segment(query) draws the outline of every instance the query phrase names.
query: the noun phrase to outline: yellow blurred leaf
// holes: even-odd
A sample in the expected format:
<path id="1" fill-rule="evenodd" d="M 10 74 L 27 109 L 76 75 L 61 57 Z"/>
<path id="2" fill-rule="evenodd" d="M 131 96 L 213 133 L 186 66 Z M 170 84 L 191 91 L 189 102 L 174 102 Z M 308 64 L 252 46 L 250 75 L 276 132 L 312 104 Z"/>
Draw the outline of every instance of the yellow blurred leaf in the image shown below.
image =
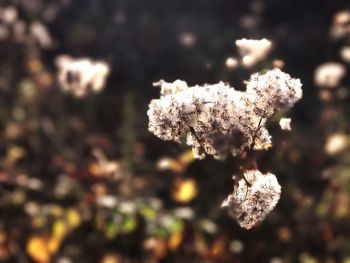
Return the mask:
<path id="1" fill-rule="evenodd" d="M 168 246 L 169 250 L 174 251 L 176 251 L 181 243 L 182 239 L 182 233 L 180 232 L 178 232 L 174 234 L 169 238 L 168 242 Z"/>
<path id="2" fill-rule="evenodd" d="M 102 263 L 120 263 L 121 261 L 121 260 L 118 256 L 114 255 L 107 255 L 105 256 L 104 256 L 101 262 Z"/>
<path id="3" fill-rule="evenodd" d="M 172 198 L 176 201 L 182 203 L 186 203 L 190 201 L 194 198 L 195 198 L 198 192 L 197 185 L 194 179 L 177 179 L 175 182 L 172 193 Z"/>
<path id="4" fill-rule="evenodd" d="M 194 155 L 192 151 L 193 150 L 189 150 L 185 152 L 180 155 L 179 160 L 182 164 L 187 165 L 188 165 L 194 161 L 195 160 Z"/>
<path id="5" fill-rule="evenodd" d="M 67 210 L 66 215 L 66 219 L 69 227 L 74 228 L 78 227 L 81 223 L 81 218 L 79 213 L 76 209 L 72 208 L 71 208 Z"/>
<path id="6" fill-rule="evenodd" d="M 186 151 L 179 156 L 178 160 L 177 160 L 173 158 L 165 157 L 161 159 L 157 162 L 157 169 L 161 171 L 168 170 L 172 171 L 175 173 L 183 173 L 189 164 L 193 162 L 194 160 L 194 156 L 192 151 Z"/>
<path id="7" fill-rule="evenodd" d="M 51 255 L 53 255 L 57 252 L 60 247 L 62 240 L 63 240 L 62 237 L 58 236 L 52 236 L 49 240 L 47 244 L 47 249 Z"/>
<path id="8" fill-rule="evenodd" d="M 26 248 L 28 254 L 35 262 L 40 263 L 49 263 L 51 259 L 51 256 L 48 250 L 47 245 L 47 240 L 43 237 L 39 236 L 35 236 L 31 238 L 28 240 Z"/>
<path id="9" fill-rule="evenodd" d="M 62 207 L 58 205 L 52 205 L 52 207 L 50 211 L 50 212 L 53 216 L 57 218 L 57 217 L 61 217 L 62 216 L 64 211 Z"/>
<path id="10" fill-rule="evenodd" d="M 226 242 L 224 238 L 220 237 L 216 239 L 211 247 L 209 252 L 212 257 L 217 257 L 225 253 L 226 247 Z"/>
<path id="11" fill-rule="evenodd" d="M 47 222 L 46 216 L 45 218 L 43 215 L 37 215 L 39 216 L 35 216 L 32 221 L 32 224 L 34 228 L 40 228 L 44 226 Z"/>
<path id="12" fill-rule="evenodd" d="M 13 165 L 20 159 L 25 156 L 26 153 L 24 149 L 20 147 L 16 146 L 11 146 L 7 151 L 6 160 L 5 158 L 5 163 L 9 165 Z"/>
<path id="13" fill-rule="evenodd" d="M 53 236 L 57 237 L 62 238 L 66 235 L 67 231 L 67 227 L 66 222 L 60 219 L 58 220 L 56 220 L 53 225 L 53 231 L 52 229 Z"/>

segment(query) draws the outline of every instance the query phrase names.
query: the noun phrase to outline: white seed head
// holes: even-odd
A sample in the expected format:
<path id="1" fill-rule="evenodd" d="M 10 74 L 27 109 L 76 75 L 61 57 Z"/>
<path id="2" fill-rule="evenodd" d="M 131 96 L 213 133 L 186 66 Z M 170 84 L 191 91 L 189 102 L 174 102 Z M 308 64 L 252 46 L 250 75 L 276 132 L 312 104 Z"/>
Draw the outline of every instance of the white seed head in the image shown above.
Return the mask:
<path id="1" fill-rule="evenodd" d="M 232 194 L 231 194 L 223 201 L 222 206 L 223 208 L 227 208 L 229 213 L 238 223 L 242 228 L 250 229 L 264 220 L 267 215 L 274 209 L 279 200 L 281 192 L 281 187 L 278 182 L 275 175 L 271 173 L 263 174 L 257 170 L 249 170 L 244 172 L 244 178 L 240 179 L 237 183 Z M 246 181 L 248 181 L 248 185 Z"/>
<path id="2" fill-rule="evenodd" d="M 241 153 L 251 146 L 254 140 L 255 149 L 265 149 L 271 145 L 271 137 L 265 126 L 266 120 L 278 109 L 292 107 L 302 96 L 300 79 L 293 79 L 287 74 L 278 69 L 274 69 L 264 74 L 254 74 L 248 82 L 246 92 L 238 91 L 223 82 L 211 85 L 187 87 L 186 82 L 177 80 L 173 84 L 162 81 L 155 84 L 161 86 L 161 97 L 151 101 L 148 112 L 149 120 L 149 130 L 162 140 L 172 140 L 180 143 L 182 138 L 186 138 L 186 143 L 191 146 L 196 157 L 202 158 L 207 154 L 219 159 L 223 159 L 229 155 L 236 155 Z"/>

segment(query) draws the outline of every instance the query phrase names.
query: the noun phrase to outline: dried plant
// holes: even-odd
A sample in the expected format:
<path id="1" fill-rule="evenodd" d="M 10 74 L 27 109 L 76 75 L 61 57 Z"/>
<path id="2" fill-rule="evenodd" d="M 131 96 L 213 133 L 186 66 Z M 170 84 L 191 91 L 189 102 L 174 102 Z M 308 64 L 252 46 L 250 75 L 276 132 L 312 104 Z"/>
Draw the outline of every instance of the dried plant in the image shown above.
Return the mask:
<path id="1" fill-rule="evenodd" d="M 232 193 L 226 198 L 222 204 L 222 207 L 227 207 L 230 215 L 236 219 L 240 226 L 249 229 L 258 223 L 264 220 L 266 216 L 276 205 L 280 197 L 281 191 L 281 187 L 279 184 L 275 175 L 271 173 L 263 174 L 257 170 L 248 170 L 244 172 L 244 177 L 237 182 Z"/>
<path id="2" fill-rule="evenodd" d="M 149 120 L 149 130 L 162 140 L 170 140 L 181 143 L 185 137 L 187 145 L 191 146 L 196 157 L 201 159 L 211 154 L 215 159 L 224 159 L 230 155 L 236 156 L 246 154 L 250 154 L 255 150 L 267 149 L 272 145 L 271 137 L 265 125 L 268 119 L 277 111 L 291 108 L 302 96 L 301 83 L 299 79 L 292 78 L 287 74 L 276 68 L 263 74 L 253 74 L 246 83 L 246 91 L 239 91 L 222 82 L 211 85 L 189 87 L 185 81 L 177 80 L 171 84 L 162 80 L 154 85 L 161 87 L 161 97 L 151 101 L 148 112 Z M 277 203 L 280 195 L 280 187 L 275 176 L 269 173 L 264 175 L 256 169 L 244 172 L 233 192 L 223 203 L 223 207 L 228 207 L 231 215 L 236 219 L 241 226 L 249 229 L 259 222 L 261 222 Z"/>

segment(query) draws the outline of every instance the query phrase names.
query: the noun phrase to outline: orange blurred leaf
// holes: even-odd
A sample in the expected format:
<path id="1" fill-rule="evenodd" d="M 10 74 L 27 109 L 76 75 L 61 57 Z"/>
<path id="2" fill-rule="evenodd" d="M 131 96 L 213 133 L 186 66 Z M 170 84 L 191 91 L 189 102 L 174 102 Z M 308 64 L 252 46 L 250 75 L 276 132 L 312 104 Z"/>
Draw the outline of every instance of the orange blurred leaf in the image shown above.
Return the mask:
<path id="1" fill-rule="evenodd" d="M 184 170 L 185 166 L 180 162 L 172 158 L 168 158 L 167 157 L 160 159 L 157 163 L 157 168 L 160 172 L 161 171 L 169 170 L 175 173 L 180 173 Z"/>
<path id="2" fill-rule="evenodd" d="M 164 240 L 160 239 L 152 238 L 148 238 L 150 239 L 145 240 L 144 244 L 144 248 L 147 250 L 151 251 L 152 254 L 154 258 L 159 259 L 163 258 L 166 256 L 167 252 L 167 244 Z"/>
<path id="3" fill-rule="evenodd" d="M 185 152 L 180 155 L 179 160 L 182 164 L 187 166 L 188 165 L 190 164 L 195 160 L 194 155 L 192 151 L 193 150 L 189 150 Z"/>
<path id="4" fill-rule="evenodd" d="M 58 250 L 61 244 L 62 240 L 62 238 L 54 235 L 54 236 L 50 237 L 40 236 L 34 236 L 29 239 L 27 243 L 26 250 L 28 254 L 35 262 L 40 263 L 47 263 L 51 262 L 51 258 Z"/>
<path id="5" fill-rule="evenodd" d="M 182 203 L 186 203 L 190 201 L 197 196 L 198 192 L 196 181 L 193 179 L 176 179 L 173 188 L 172 194 L 172 198 L 176 201 Z"/>
<path id="6" fill-rule="evenodd" d="M 168 242 L 168 246 L 169 250 L 174 251 L 176 251 L 181 243 L 182 239 L 182 233 L 180 232 L 178 232 L 174 234 L 169 238 Z"/>
<path id="7" fill-rule="evenodd" d="M 47 239 L 43 237 L 39 236 L 35 236 L 31 238 L 28 240 L 26 248 L 28 254 L 35 262 L 40 263 L 49 263 L 51 259 L 51 256 L 48 250 L 47 243 Z"/>

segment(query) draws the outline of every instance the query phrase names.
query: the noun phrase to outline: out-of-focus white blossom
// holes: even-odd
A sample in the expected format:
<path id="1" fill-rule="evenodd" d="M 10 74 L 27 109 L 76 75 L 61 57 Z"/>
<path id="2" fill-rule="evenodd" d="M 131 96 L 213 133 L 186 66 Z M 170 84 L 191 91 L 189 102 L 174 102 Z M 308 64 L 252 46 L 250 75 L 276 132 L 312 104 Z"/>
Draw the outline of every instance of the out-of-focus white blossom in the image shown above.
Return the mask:
<path id="1" fill-rule="evenodd" d="M 188 207 L 179 207 L 174 210 L 174 214 L 178 217 L 184 219 L 190 220 L 194 218 L 195 216 L 195 214 L 192 208 Z"/>
<path id="2" fill-rule="evenodd" d="M 257 170 L 248 170 L 244 172 L 244 178 L 240 179 L 236 184 L 233 193 L 226 198 L 221 206 L 227 208 L 230 214 L 238 223 L 242 228 L 250 229 L 265 219 L 266 216 L 271 212 L 278 202 L 281 194 L 281 187 L 278 182 L 275 175 L 271 173 L 263 174 Z"/>
<path id="3" fill-rule="evenodd" d="M 32 23 L 31 23 L 29 28 L 31 34 L 37 42 L 38 42 L 40 46 L 44 48 L 48 48 L 52 47 L 53 43 L 53 41 L 49 32 L 45 25 L 39 22 L 34 22 Z"/>
<path id="4" fill-rule="evenodd" d="M 64 92 L 70 93 L 79 98 L 83 97 L 90 93 L 95 93 L 99 92 L 104 88 L 105 82 L 110 70 L 108 64 L 100 61 L 93 61 L 87 58 L 83 58 L 75 59 L 66 55 L 62 55 L 57 57 L 55 62 L 58 69 L 58 79 L 60 86 Z"/>
<path id="5" fill-rule="evenodd" d="M 212 155 L 216 158 L 223 159 L 230 154 L 238 155 L 252 146 L 256 149 L 263 149 L 271 146 L 271 137 L 265 126 L 266 119 L 270 117 L 275 111 L 281 108 L 291 108 L 302 96 L 301 83 L 299 79 L 293 79 L 287 74 L 278 69 L 273 69 L 264 74 L 253 74 L 247 84 L 246 92 L 238 91 L 222 82 L 211 85 L 188 87 L 186 83 L 178 80 L 173 83 L 167 83 L 163 81 L 155 84 L 161 85 L 161 97 L 151 101 L 148 112 L 149 120 L 149 130 L 163 140 L 172 140 L 180 143 L 182 138 L 186 138 L 196 157 L 204 158 L 205 154 Z"/>
<path id="6" fill-rule="evenodd" d="M 230 251 L 236 254 L 238 254 L 242 252 L 243 252 L 244 248 L 244 243 L 243 245 L 242 241 L 238 240 L 232 240 L 229 245 L 229 247 Z"/>
<path id="7" fill-rule="evenodd" d="M 320 87 L 330 88 L 334 88 L 338 86 L 345 75 L 346 74 L 346 70 L 345 66 L 339 63 L 334 62 L 330 62 L 322 64 L 316 68 L 314 75 L 314 83 Z"/>
<path id="8" fill-rule="evenodd" d="M 102 207 L 109 208 L 115 208 L 118 203 L 118 201 L 116 197 L 111 195 L 103 195 L 97 199 L 97 204 Z"/>
<path id="9" fill-rule="evenodd" d="M 343 10 L 336 13 L 333 18 L 333 21 L 330 32 L 331 32 L 331 36 L 336 39 L 340 39 L 342 38 L 349 37 L 350 35 L 350 11 L 346 10 Z"/>
<path id="10" fill-rule="evenodd" d="M 291 118 L 281 118 L 279 122 L 279 124 L 282 130 L 289 130 L 290 132 L 291 128 Z"/>
<path id="11" fill-rule="evenodd" d="M 272 48 L 272 42 L 266 39 L 265 38 L 260 40 L 250 39 L 242 38 L 244 39 L 237 40 L 235 43 L 238 49 L 240 54 L 242 57 L 242 62 L 244 66 L 249 68 L 253 66 L 264 59 L 268 55 Z"/>
<path id="12" fill-rule="evenodd" d="M 0 21 L 1 21 L 7 24 L 11 24 L 15 22 L 17 18 L 18 14 L 17 10 L 16 8 L 12 6 L 7 6 L 9 7 L 0 8 Z"/>
<path id="13" fill-rule="evenodd" d="M 251 31 L 252 30 L 256 29 L 260 19 L 255 15 L 251 15 L 247 14 L 249 15 L 244 15 L 240 17 L 239 16 L 238 22 L 239 24 L 243 29 Z"/>
<path id="14" fill-rule="evenodd" d="M 340 56 L 346 63 L 350 63 L 350 46 L 345 46 L 341 48 L 340 52 Z"/>
<path id="15" fill-rule="evenodd" d="M 202 219 L 199 223 L 199 224 L 204 231 L 208 233 L 213 234 L 217 233 L 218 229 L 217 225 L 212 221 L 208 219 Z"/>
<path id="16" fill-rule="evenodd" d="M 283 60 L 279 59 L 274 59 L 272 63 L 274 67 L 281 69 L 285 66 L 285 62 Z"/>
<path id="17" fill-rule="evenodd" d="M 335 155 L 343 151 L 349 147 L 350 145 L 350 141 L 348 137 L 343 133 L 336 133 L 334 134 L 333 134 L 328 137 L 324 147 L 324 151 L 329 155 Z"/>
<path id="18" fill-rule="evenodd" d="M 37 44 L 44 48 L 51 48 L 54 42 L 45 24 L 39 21 L 29 23 L 25 22 L 25 19 L 21 19 L 18 15 L 17 8 L 11 6 L 3 8 L 0 7 L 0 40 L 8 40 L 13 41 L 17 43 L 30 45 Z"/>
<path id="19" fill-rule="evenodd" d="M 225 64 L 227 68 L 233 70 L 231 69 L 236 69 L 238 66 L 238 62 L 236 58 L 232 57 L 228 57 L 225 62 Z"/>

